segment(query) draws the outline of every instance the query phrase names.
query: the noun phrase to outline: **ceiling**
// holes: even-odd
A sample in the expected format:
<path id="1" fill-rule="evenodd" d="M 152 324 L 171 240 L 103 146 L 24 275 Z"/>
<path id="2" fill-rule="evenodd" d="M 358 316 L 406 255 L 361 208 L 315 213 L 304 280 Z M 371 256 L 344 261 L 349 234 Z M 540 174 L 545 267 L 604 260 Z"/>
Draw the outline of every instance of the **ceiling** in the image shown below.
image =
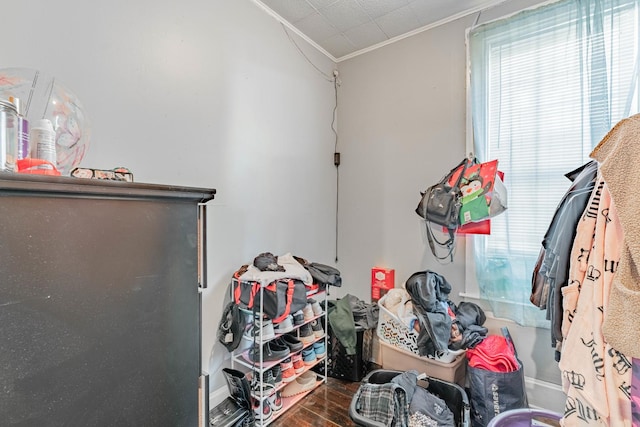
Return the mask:
<path id="1" fill-rule="evenodd" d="M 255 0 L 253 1 L 333 59 L 339 61 L 457 18 L 470 14 L 499 3 L 504 0 Z"/>

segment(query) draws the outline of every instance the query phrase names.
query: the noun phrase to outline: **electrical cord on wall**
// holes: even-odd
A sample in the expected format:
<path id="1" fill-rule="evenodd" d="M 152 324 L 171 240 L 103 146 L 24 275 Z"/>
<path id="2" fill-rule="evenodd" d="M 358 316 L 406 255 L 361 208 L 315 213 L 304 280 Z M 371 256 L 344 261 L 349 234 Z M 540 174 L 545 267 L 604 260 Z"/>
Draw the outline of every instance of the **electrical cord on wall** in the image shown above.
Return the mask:
<path id="1" fill-rule="evenodd" d="M 338 95 L 337 90 L 341 83 L 339 79 L 339 74 L 337 70 L 334 70 L 332 76 L 325 73 L 309 59 L 291 36 L 285 25 L 281 23 L 282 28 L 290 42 L 294 45 L 301 55 L 305 58 L 307 62 L 313 66 L 315 70 L 319 73 L 328 81 L 333 83 L 334 89 L 335 102 L 332 114 L 331 129 L 334 135 L 334 164 L 336 168 L 336 193 L 335 232 L 335 262 L 338 263 L 338 233 L 339 229 L 338 225 L 339 211 L 339 176 L 340 154 L 337 150 L 338 144 L 338 134 L 335 125 L 337 113 L 338 101 Z"/>
<path id="2" fill-rule="evenodd" d="M 337 150 L 338 142 L 338 135 L 335 124 L 337 114 L 338 100 L 337 91 L 339 84 L 338 75 L 339 77 L 338 71 L 334 70 L 334 84 L 335 102 L 332 116 L 331 129 L 335 136 L 334 149 L 334 164 L 336 168 L 336 201 L 335 224 L 335 262 L 338 263 L 338 251 L 339 211 L 339 176 L 340 154 Z"/>
<path id="3" fill-rule="evenodd" d="M 324 72 L 311 61 L 305 54 L 299 46 L 291 36 L 287 29 L 285 25 L 281 23 L 281 25 L 290 42 L 294 45 L 303 57 L 324 77 L 327 81 L 332 82 L 334 81 L 334 78 Z"/>

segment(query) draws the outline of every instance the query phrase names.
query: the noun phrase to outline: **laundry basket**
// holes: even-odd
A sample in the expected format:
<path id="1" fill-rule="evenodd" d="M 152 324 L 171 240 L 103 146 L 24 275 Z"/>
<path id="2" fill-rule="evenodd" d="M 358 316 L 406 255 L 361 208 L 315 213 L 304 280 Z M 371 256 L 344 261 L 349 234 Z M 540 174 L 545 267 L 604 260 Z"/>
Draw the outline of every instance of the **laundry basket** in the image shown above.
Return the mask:
<path id="1" fill-rule="evenodd" d="M 538 409 L 520 408 L 522 409 L 513 409 L 499 414 L 490 421 L 487 427 L 529 427 L 533 426 L 540 427 L 559 427 L 562 416 L 563 415 L 550 411 Z"/>
<path id="2" fill-rule="evenodd" d="M 377 323 L 376 334 L 380 342 L 385 343 L 393 348 L 397 348 L 414 354 L 419 357 L 419 350 L 417 342 L 419 335 L 417 331 L 408 328 L 404 322 L 393 313 L 386 308 L 385 303 L 392 293 L 387 293 L 380 299 L 378 304 L 379 310 L 378 325 Z M 459 355 L 465 353 L 465 349 L 455 350 L 448 349 L 441 355 L 436 357 L 424 356 L 443 363 L 450 363 L 457 359 Z M 402 300 L 400 304 L 402 307 L 407 300 Z"/>
<path id="3" fill-rule="evenodd" d="M 418 381 L 418 385 L 424 388 L 428 391 L 444 400 L 448 407 L 453 412 L 456 427 L 470 427 L 470 410 L 468 398 L 463 388 L 456 384 L 434 378 L 428 377 L 424 380 Z M 362 381 L 362 383 L 383 384 L 389 383 L 396 376 L 403 373 L 402 371 L 380 369 L 370 372 Z M 359 414 L 357 408 L 357 395 L 352 398 L 349 410 L 350 417 L 356 425 L 368 427 L 384 427 L 384 424 L 367 418 Z"/>

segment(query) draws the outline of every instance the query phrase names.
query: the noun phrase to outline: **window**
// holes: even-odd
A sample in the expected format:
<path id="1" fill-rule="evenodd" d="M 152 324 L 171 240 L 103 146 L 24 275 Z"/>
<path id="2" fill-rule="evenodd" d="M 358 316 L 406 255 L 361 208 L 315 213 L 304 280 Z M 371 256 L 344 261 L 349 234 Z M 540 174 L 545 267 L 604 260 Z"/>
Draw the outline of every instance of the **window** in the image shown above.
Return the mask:
<path id="1" fill-rule="evenodd" d="M 490 302 L 495 314 L 528 326 L 546 326 L 545 313 L 529 302 L 532 274 L 541 246 L 542 240 L 557 205 L 571 184 L 563 175 L 587 162 L 592 149 L 617 121 L 638 112 L 638 37 L 639 0 L 563 0 L 470 29 L 468 33 L 470 85 L 470 108 L 473 126 L 474 151 L 480 160 L 499 159 L 499 169 L 505 172 L 505 181 L 509 194 L 509 210 L 492 220 L 491 236 L 473 236 L 473 247 L 476 275 L 481 296 Z"/>

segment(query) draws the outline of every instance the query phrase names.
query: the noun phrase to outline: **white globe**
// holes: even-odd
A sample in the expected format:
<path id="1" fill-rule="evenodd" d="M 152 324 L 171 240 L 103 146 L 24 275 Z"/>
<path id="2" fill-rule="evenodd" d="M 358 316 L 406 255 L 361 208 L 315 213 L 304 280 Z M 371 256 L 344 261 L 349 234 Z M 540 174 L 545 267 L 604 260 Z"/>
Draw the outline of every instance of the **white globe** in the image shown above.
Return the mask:
<path id="1" fill-rule="evenodd" d="M 24 115 L 30 123 L 34 123 L 39 119 L 50 119 L 56 134 L 56 141 L 57 169 L 64 175 L 68 175 L 73 168 L 79 165 L 89 146 L 90 136 L 90 126 L 88 118 L 81 103 L 75 94 L 53 77 L 37 70 L 26 68 L 1 68 L 0 73 L 0 98 L 8 101 L 9 97 L 19 98 Z"/>

